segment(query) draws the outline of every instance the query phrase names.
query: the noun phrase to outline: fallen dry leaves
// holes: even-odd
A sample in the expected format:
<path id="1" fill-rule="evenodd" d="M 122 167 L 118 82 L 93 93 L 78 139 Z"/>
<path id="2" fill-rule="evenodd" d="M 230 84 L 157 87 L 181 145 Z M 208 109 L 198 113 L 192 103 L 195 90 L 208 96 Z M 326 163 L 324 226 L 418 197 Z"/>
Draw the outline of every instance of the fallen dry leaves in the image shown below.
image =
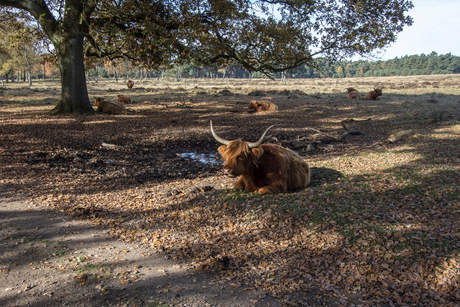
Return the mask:
<path id="1" fill-rule="evenodd" d="M 460 166 L 460 116 L 456 102 L 441 102 L 435 107 L 450 110 L 451 120 L 433 124 L 428 117 L 434 106 L 397 97 L 377 102 L 352 101 L 333 96 L 274 97 L 281 111 L 268 115 L 249 115 L 238 101 L 252 99 L 245 96 L 203 96 L 195 97 L 191 109 L 169 108 L 153 103 L 130 106 L 135 114 L 128 116 L 53 117 L 46 114 L 47 108 L 34 106 L 8 107 L 2 115 L 2 184 L 12 191 L 26 194 L 35 202 L 109 228 L 112 235 L 127 241 L 142 243 L 173 258 L 191 261 L 196 270 L 215 270 L 221 274 L 221 281 L 239 287 L 264 289 L 268 295 L 287 298 L 296 293 L 299 303 L 312 289 L 321 288 L 344 304 L 351 302 L 366 305 L 458 306 L 460 302 Z M 226 137 L 255 138 L 270 123 L 277 123 L 272 134 L 281 140 L 299 139 L 305 135 L 305 128 L 314 128 L 339 136 L 343 131 L 340 122 L 348 118 L 369 118 L 373 120 L 356 124 L 366 135 L 352 137 L 338 144 L 321 143 L 314 152 L 300 151 L 313 168 L 313 183 L 306 189 L 292 193 L 264 196 L 228 190 L 234 179 L 224 177 L 219 173 L 220 165 L 200 163 L 182 154 L 190 151 L 215 156 L 217 145 L 211 138 L 208 128 L 210 118 Z M 120 283 L 129 283 L 128 272 L 120 272 Z M 81 284 L 86 281 L 84 274 L 74 276 Z M 376 143 L 394 136 L 395 141 Z M 128 251 L 117 251 L 119 258 Z M 102 141 L 117 147 L 102 146 Z"/>

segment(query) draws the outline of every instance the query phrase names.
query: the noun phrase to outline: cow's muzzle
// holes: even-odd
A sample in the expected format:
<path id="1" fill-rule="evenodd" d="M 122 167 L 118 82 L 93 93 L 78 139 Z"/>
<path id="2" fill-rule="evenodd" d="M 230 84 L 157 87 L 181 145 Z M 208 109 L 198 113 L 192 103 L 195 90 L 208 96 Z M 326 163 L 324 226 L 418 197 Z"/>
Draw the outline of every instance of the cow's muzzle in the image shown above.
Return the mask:
<path id="1" fill-rule="evenodd" d="M 223 171 L 224 175 L 232 177 L 236 177 L 234 176 L 236 175 L 232 174 L 232 170 L 230 169 L 223 169 Z"/>

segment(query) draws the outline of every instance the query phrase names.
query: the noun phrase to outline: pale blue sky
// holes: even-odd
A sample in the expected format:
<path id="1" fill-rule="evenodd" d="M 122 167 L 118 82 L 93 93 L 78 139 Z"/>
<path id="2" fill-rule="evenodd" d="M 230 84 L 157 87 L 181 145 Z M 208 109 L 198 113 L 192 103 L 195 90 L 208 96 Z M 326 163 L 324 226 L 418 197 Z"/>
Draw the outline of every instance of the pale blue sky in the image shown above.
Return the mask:
<path id="1" fill-rule="evenodd" d="M 396 57 L 400 58 L 406 55 L 422 54 L 420 53 L 428 54 L 434 51 L 439 54 L 445 54 L 450 52 L 453 55 L 460 56 L 460 0 L 413 0 L 414 8 L 408 12 L 413 19 L 413 25 L 410 27 L 406 27 L 403 31 L 398 34 L 396 42 L 391 45 L 381 57 L 382 60 L 392 59 Z"/>

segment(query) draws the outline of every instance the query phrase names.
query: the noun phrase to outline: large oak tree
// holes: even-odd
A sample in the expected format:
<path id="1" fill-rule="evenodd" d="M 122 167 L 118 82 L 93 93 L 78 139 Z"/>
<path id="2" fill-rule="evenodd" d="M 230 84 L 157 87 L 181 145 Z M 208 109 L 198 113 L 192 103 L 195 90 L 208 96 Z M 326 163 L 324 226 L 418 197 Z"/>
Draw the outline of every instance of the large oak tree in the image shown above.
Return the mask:
<path id="1" fill-rule="evenodd" d="M 367 55 L 379 50 L 396 40 L 396 36 L 405 26 L 413 24 L 407 13 L 413 6 L 411 0 L 181 0 L 0 0 L 0 6 L 28 11 L 52 43 L 59 63 L 62 89 L 61 98 L 54 111 L 58 113 L 84 113 L 93 112 L 87 93 L 84 65 L 84 56 L 107 57 L 112 59 L 122 57 L 151 68 L 155 68 L 175 62 L 194 62 L 198 64 L 215 64 L 222 65 L 236 61 L 240 63 L 249 71 L 260 71 L 267 74 L 283 71 L 304 64 L 315 66 L 315 58 L 319 56 L 334 60 L 341 59 L 357 54 Z"/>

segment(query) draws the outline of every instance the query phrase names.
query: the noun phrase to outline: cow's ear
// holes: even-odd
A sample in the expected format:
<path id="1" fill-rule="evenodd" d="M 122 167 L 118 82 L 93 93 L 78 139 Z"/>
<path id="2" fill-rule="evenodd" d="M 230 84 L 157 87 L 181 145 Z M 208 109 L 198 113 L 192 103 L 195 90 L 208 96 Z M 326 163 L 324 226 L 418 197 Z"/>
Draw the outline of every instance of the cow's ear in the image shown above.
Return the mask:
<path id="1" fill-rule="evenodd" d="M 253 154 L 257 160 L 261 155 L 262 155 L 264 151 L 263 150 L 261 147 L 256 147 L 251 149 Z"/>
<path id="2" fill-rule="evenodd" d="M 218 147 L 218 151 L 221 156 L 224 156 L 224 153 L 227 148 L 227 147 L 226 145 L 222 145 Z"/>

